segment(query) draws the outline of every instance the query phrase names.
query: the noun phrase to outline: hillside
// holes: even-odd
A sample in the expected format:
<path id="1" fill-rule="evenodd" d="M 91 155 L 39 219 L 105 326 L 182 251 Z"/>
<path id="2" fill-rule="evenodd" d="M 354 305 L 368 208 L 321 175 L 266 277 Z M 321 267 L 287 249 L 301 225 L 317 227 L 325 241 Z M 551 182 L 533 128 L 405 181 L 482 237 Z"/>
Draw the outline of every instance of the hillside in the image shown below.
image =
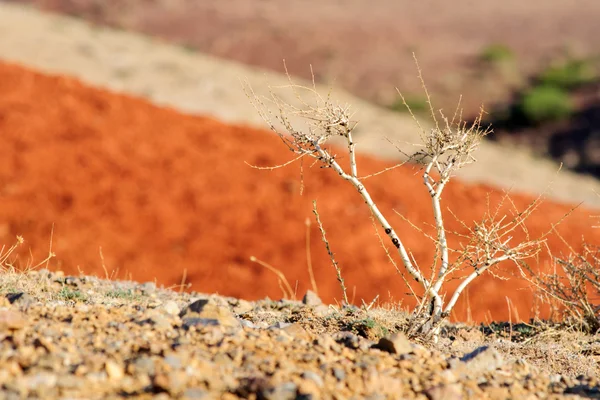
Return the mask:
<path id="1" fill-rule="evenodd" d="M 0 130 L 3 135 L 3 156 L 0 160 L 0 240 L 7 245 L 19 234 L 28 241 L 22 257 L 31 249 L 36 260 L 45 258 L 53 229 L 52 249 L 57 255 L 52 267 L 70 274 L 83 273 L 114 277 L 129 277 L 138 281 L 156 280 L 166 286 L 189 282 L 194 290 L 251 299 L 266 297 L 279 298 L 282 294 L 274 274 L 248 260 L 252 255 L 279 268 L 301 295 L 308 287 L 305 218 L 312 218 L 311 203 L 315 198 L 348 287 L 356 290 L 355 301 L 369 301 L 376 296 L 410 304 L 403 281 L 389 263 L 375 235 L 367 210 L 353 188 L 329 170 L 304 167 L 304 195 L 300 195 L 300 171 L 298 165 L 272 171 L 255 170 L 245 163 L 265 166 L 283 163 L 291 159 L 279 139 L 266 131 L 183 114 L 169 108 L 160 108 L 141 99 L 89 87 L 72 78 L 45 75 L 3 62 L 0 67 Z M 384 213 L 388 214 L 418 263 L 428 266 L 433 254 L 429 240 L 413 230 L 394 213 L 393 209 L 430 233 L 431 213 L 428 197 L 413 167 L 406 166 L 365 181 Z M 486 276 L 470 286 L 468 305 L 463 300 L 456 308 L 456 318 L 465 319 L 469 305 L 475 320 L 508 318 L 506 296 L 514 303 L 521 319 L 533 316 L 532 296 L 520 281 L 505 281 Z M 453 182 L 444 193 L 443 204 L 469 225 L 487 210 L 485 198 L 489 192 L 493 208 L 501 193 L 490 186 Z M 315 224 L 310 232 L 310 246 L 319 293 L 327 303 L 342 297 Z M 600 239 L 600 232 L 591 228 L 590 211 L 580 207 L 558 229 L 579 250 L 582 236 L 593 243 Z M 569 206 L 546 202 L 527 224 L 532 237 L 538 237 L 569 210 Z M 363 174 L 373 173 L 392 164 L 362 155 L 358 161 Z M 549 237 L 548 246 L 556 255 L 567 250 L 557 237 Z M 524 209 L 533 197 L 514 193 L 512 197 L 517 208 Z M 447 214 L 448 230 L 463 234 L 466 229 Z M 539 266 L 548 262 L 548 254 L 540 254 Z M 458 245 L 458 236 L 450 235 L 450 245 Z M 514 241 L 525 239 L 517 231 Z"/>

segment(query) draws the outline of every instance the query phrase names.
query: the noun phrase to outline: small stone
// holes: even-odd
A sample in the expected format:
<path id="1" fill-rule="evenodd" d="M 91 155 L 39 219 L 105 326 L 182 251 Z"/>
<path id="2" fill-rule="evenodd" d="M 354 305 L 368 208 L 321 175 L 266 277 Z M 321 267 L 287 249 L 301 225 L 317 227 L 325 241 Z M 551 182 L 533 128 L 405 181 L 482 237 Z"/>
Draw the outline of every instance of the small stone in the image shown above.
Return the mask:
<path id="1" fill-rule="evenodd" d="M 315 307 L 314 306 L 313 312 L 315 316 L 322 317 L 326 317 L 337 312 L 337 311 L 333 309 L 329 306 L 322 304 Z"/>
<path id="2" fill-rule="evenodd" d="M 338 381 L 342 381 L 346 378 L 346 374 L 345 372 L 342 368 L 338 367 L 334 367 L 332 370 L 332 372 L 334 376 Z"/>
<path id="3" fill-rule="evenodd" d="M 180 318 L 186 316 L 184 320 L 188 320 L 188 326 L 192 326 L 193 324 L 210 325 L 215 323 L 208 320 L 216 320 L 218 325 L 238 328 L 242 326 L 233 313 L 229 309 L 228 307 L 216 305 L 207 299 L 201 299 L 195 301 L 190 304 L 183 310 L 179 314 Z"/>
<path id="4" fill-rule="evenodd" d="M 155 292 L 157 288 L 156 289 L 156 284 L 153 282 L 146 282 L 139 285 L 138 286 L 139 290 L 141 290 L 143 294 L 148 295 Z"/>
<path id="5" fill-rule="evenodd" d="M 447 384 L 445 385 L 439 385 L 425 390 L 425 394 L 429 400 L 461 400 L 463 397 L 461 388 L 459 384 Z"/>
<path id="6" fill-rule="evenodd" d="M 463 377 L 470 375 L 479 375 L 488 372 L 494 371 L 502 367 L 504 363 L 503 358 L 499 352 L 493 348 L 488 346 L 482 346 L 460 358 L 461 363 L 457 367 L 455 371 Z"/>
<path id="7" fill-rule="evenodd" d="M 249 328 L 252 329 L 257 329 L 257 325 L 250 321 L 242 319 L 239 320 L 239 321 L 243 327 Z"/>
<path id="8" fill-rule="evenodd" d="M 19 293 L 11 293 L 6 295 L 6 298 L 9 300 L 10 304 L 15 304 L 23 306 L 29 306 L 34 303 L 35 303 L 35 301 L 31 296 L 26 293 L 22 292 L 17 292 Z"/>
<path id="9" fill-rule="evenodd" d="M 308 306 L 318 306 L 322 304 L 322 301 L 316 293 L 310 290 L 308 290 L 304 296 L 302 300 L 302 303 Z"/>
<path id="10" fill-rule="evenodd" d="M 182 323 L 182 327 L 183 325 L 184 329 L 188 330 L 192 327 L 220 326 L 218 319 L 202 318 L 192 317 L 190 318 L 183 318 Z"/>
<path id="11" fill-rule="evenodd" d="M 338 332 L 332 335 L 333 339 L 338 343 L 343 345 L 348 348 L 353 349 L 360 349 L 364 351 L 368 349 L 372 346 L 373 342 L 370 341 L 358 336 L 351 332 L 345 331 L 341 331 L 343 332 Z"/>
<path id="12" fill-rule="evenodd" d="M 167 374 L 157 374 L 154 378 L 152 384 L 157 388 L 165 391 L 172 395 L 178 394 L 182 392 L 187 381 L 185 373 L 178 371 L 174 371 Z"/>
<path id="13" fill-rule="evenodd" d="M 110 360 L 108 360 L 105 364 L 105 369 L 107 374 L 109 378 L 114 380 L 118 380 L 122 379 L 124 375 L 124 371 L 123 367 L 114 361 Z"/>
<path id="14" fill-rule="evenodd" d="M 171 300 L 163 304 L 162 309 L 168 314 L 173 315 L 177 315 L 180 313 L 180 309 L 176 302 Z"/>
<path id="15" fill-rule="evenodd" d="M 276 386 L 272 388 L 266 388 L 261 390 L 259 398 L 263 398 L 266 400 L 292 400 L 297 399 L 298 391 L 298 387 L 295 383 L 291 382 L 287 382 Z"/>
<path id="16" fill-rule="evenodd" d="M 315 383 L 317 387 L 321 388 L 324 386 L 324 382 L 320 375 L 312 371 L 306 371 L 302 373 L 302 378 L 309 380 Z"/>
<path id="17" fill-rule="evenodd" d="M 372 347 L 393 354 L 406 354 L 412 352 L 413 346 L 404 334 L 398 332 L 388 336 L 380 339 L 378 343 Z"/>
<path id="18" fill-rule="evenodd" d="M 154 315 L 150 318 L 151 322 L 152 320 L 151 325 L 159 329 L 168 329 L 172 328 L 172 322 L 166 317 L 162 315 Z"/>
<path id="19" fill-rule="evenodd" d="M 294 338 L 299 338 L 306 339 L 310 338 L 308 333 L 302 326 L 296 323 L 294 323 L 282 328 L 282 332 L 283 332 L 290 336 Z"/>
<path id="20" fill-rule="evenodd" d="M 182 363 L 181 358 L 175 355 L 171 354 L 164 356 L 164 362 L 168 365 L 173 369 L 181 369 L 182 367 Z"/>
<path id="21" fill-rule="evenodd" d="M 24 382 L 26 387 L 30 390 L 38 390 L 44 388 L 48 388 L 53 387 L 57 384 L 58 379 L 57 375 L 47 372 L 41 372 L 30 376 L 24 377 Z"/>
<path id="22" fill-rule="evenodd" d="M 11 330 L 18 330 L 23 328 L 27 325 L 27 321 L 24 315 L 20 312 L 14 310 L 6 309 L 0 309 L 0 331 Z"/>
<path id="23" fill-rule="evenodd" d="M 186 399 L 194 399 L 201 400 L 208 399 L 209 393 L 199 388 L 188 388 L 190 389 L 186 389 L 183 393 L 183 398 Z"/>
<path id="24" fill-rule="evenodd" d="M 254 305 L 250 302 L 242 299 L 238 299 L 233 306 L 233 312 L 238 315 L 243 314 L 244 314 L 253 310 L 254 309 Z"/>
<path id="25" fill-rule="evenodd" d="M 277 321 L 277 322 L 270 326 L 269 329 L 284 329 L 292 325 L 292 323 Z"/>
<path id="26" fill-rule="evenodd" d="M 132 374 L 155 375 L 155 364 L 154 360 L 150 357 L 146 355 L 142 355 L 134 360 L 132 364 L 129 365 L 128 370 L 129 373 Z"/>

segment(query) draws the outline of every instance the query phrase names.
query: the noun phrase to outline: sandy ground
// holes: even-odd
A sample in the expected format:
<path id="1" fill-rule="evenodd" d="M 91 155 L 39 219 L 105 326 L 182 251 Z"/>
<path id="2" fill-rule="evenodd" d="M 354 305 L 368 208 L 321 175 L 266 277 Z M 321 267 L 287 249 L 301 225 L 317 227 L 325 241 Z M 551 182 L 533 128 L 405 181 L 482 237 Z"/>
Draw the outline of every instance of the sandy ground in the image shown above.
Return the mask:
<path id="1" fill-rule="evenodd" d="M 262 91 L 268 82 L 273 86 L 286 84 L 287 80 L 280 75 L 195 53 L 134 34 L 91 26 L 87 23 L 68 18 L 41 13 L 35 10 L 0 2 L 0 58 L 16 62 L 50 72 L 75 76 L 96 85 L 145 97 L 159 104 L 170 106 L 188 112 L 212 115 L 226 121 L 264 126 L 247 100 L 240 86 L 240 79 L 246 79 Z M 549 161 L 534 159 L 522 149 L 507 149 L 491 143 L 484 143 L 478 154 L 479 162 L 459 172 L 460 177 L 469 180 L 489 183 L 533 194 L 542 193 L 552 181 L 551 197 L 562 201 L 583 202 L 591 206 L 600 205 L 600 200 L 594 191 L 600 192 L 600 184 L 591 178 L 579 177 L 564 171 L 556 176 L 557 166 Z M 349 103 L 358 111 L 356 115 L 361 122 L 357 130 L 357 141 L 362 151 L 390 159 L 398 158 L 398 152 L 383 138 L 388 137 L 395 141 L 413 143 L 417 142 L 417 130 L 410 118 L 378 108 L 336 89 L 335 95 L 342 103 Z M 289 91 L 286 97 L 293 101 Z"/>

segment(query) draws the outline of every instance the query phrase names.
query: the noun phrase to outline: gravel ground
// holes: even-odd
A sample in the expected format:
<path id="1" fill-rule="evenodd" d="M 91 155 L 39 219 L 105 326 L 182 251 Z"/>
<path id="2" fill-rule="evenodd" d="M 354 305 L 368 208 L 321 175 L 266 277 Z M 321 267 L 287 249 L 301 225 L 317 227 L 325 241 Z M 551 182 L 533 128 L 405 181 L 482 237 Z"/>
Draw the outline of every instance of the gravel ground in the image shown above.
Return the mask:
<path id="1" fill-rule="evenodd" d="M 574 339 L 566 332 L 560 333 L 566 340 L 543 339 L 548 330 L 537 331 L 525 341 L 516 333 L 507 338 L 476 327 L 447 326 L 438 345 L 410 342 L 401 332 L 407 317 L 394 308 L 366 310 L 323 305 L 317 296 L 309 291 L 301 302 L 264 300 L 255 302 L 157 288 L 155 284 L 104 280 L 87 276 L 67 276 L 42 269 L 21 274 L 9 269 L 0 276 L 0 392 L 5 399 L 32 398 L 94 399 L 99 398 L 274 399 L 477 399 L 598 398 L 600 387 L 597 377 L 598 339 L 577 334 Z"/>
<path id="2" fill-rule="evenodd" d="M 41 12 L 31 8 L 0 2 L 0 59 L 16 62 L 48 72 L 74 76 L 95 85 L 148 98 L 156 103 L 192 113 L 208 114 L 228 122 L 265 126 L 249 103 L 240 86 L 240 79 L 245 79 L 264 92 L 267 82 L 274 86 L 287 85 L 285 76 L 190 51 L 182 47 L 176 47 L 136 34 L 94 26 L 79 20 Z M 522 148 L 508 148 L 486 141 L 477 153 L 479 162 L 460 171 L 458 175 L 465 180 L 488 183 L 532 194 L 544 192 L 552 181 L 552 186 L 548 191 L 549 197 L 566 202 L 584 202 L 589 206 L 600 206 L 600 183 L 594 179 L 564 171 L 557 174 L 558 166 L 550 161 L 534 157 Z M 390 139 L 401 144 L 419 142 L 418 131 L 410 118 L 383 109 L 336 89 L 335 98 L 352 105 L 360 122 L 355 134 L 360 151 L 388 159 L 402 159 L 397 150 L 384 139 Z M 294 95 L 289 91 L 282 91 L 282 97 L 294 103 Z M 329 88 L 318 86 L 322 93 L 326 93 Z"/>

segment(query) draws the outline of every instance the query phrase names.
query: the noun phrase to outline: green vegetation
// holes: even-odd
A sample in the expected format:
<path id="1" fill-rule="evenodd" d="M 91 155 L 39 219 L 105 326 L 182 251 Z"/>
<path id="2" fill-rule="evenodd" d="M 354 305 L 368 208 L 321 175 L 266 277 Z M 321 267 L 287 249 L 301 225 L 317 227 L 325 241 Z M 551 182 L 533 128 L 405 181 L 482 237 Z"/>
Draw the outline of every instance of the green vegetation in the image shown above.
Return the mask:
<path id="1" fill-rule="evenodd" d="M 63 300 L 83 301 L 87 300 L 85 296 L 81 291 L 72 289 L 67 286 L 63 286 L 63 287 L 58 294 L 59 298 Z"/>
<path id="2" fill-rule="evenodd" d="M 419 113 L 427 111 L 429 108 L 426 97 L 422 96 L 409 95 L 404 97 L 404 101 L 399 97 L 390 107 L 393 111 L 404 112 L 408 112 L 407 105 L 412 112 Z M 406 105 L 404 102 L 406 100 Z"/>
<path id="3" fill-rule="evenodd" d="M 106 293 L 106 296 L 112 298 L 126 299 L 131 300 L 140 298 L 140 296 L 130 289 L 124 290 L 126 289 L 116 289 L 110 291 Z"/>
<path id="4" fill-rule="evenodd" d="M 362 319 L 350 321 L 344 328 L 349 331 L 354 333 L 360 336 L 371 339 L 377 339 L 389 335 L 390 331 L 385 327 L 377 322 L 373 319 L 368 317 Z"/>
<path id="5" fill-rule="evenodd" d="M 480 59 L 485 62 L 490 63 L 498 63 L 506 61 L 512 61 L 515 57 L 514 53 L 508 46 L 501 44 L 497 43 L 495 44 L 491 44 L 483 49 L 480 55 Z"/>
<path id="6" fill-rule="evenodd" d="M 536 124 L 544 122 L 561 120 L 569 117 L 574 112 L 574 107 L 568 93 L 561 88 L 549 85 L 541 85 L 532 88 L 523 93 L 521 100 L 517 107 L 519 112 L 528 122 Z"/>
<path id="7" fill-rule="evenodd" d="M 552 86 L 566 90 L 569 90 L 585 84 L 593 82 L 597 77 L 596 71 L 592 62 L 588 60 L 569 60 L 561 64 L 556 64 L 549 67 L 540 74 L 538 78 L 541 85 Z"/>

